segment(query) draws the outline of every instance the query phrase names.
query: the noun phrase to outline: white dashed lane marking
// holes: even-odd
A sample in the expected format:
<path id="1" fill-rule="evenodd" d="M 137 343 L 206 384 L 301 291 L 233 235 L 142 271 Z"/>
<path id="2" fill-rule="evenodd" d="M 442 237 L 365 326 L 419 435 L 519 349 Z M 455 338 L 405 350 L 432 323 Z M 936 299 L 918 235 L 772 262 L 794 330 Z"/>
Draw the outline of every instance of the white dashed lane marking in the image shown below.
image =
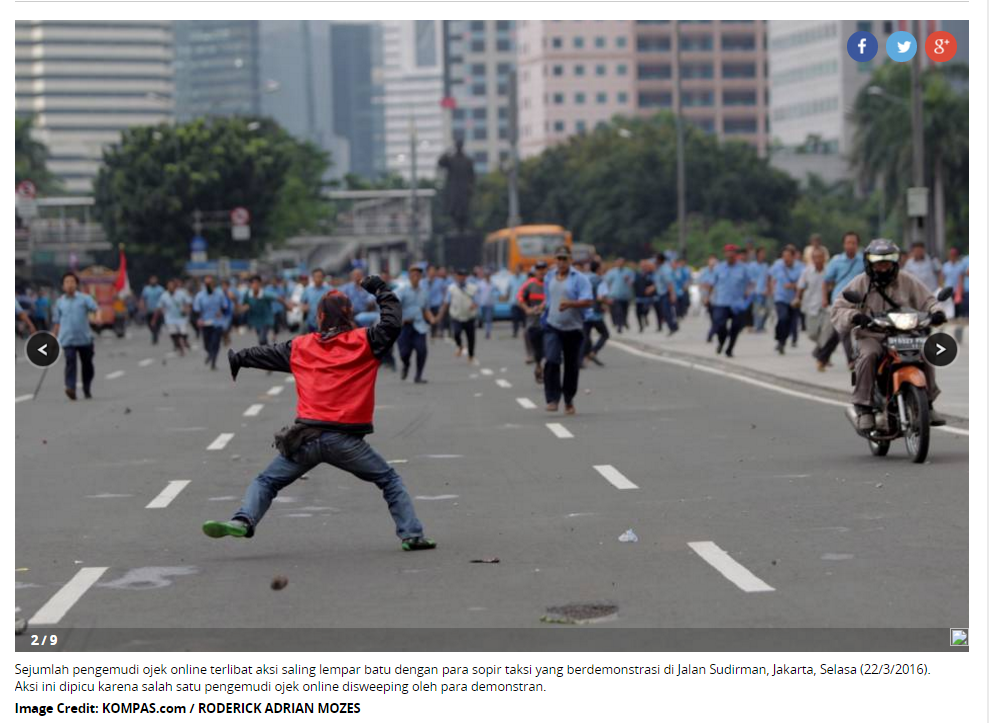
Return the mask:
<path id="1" fill-rule="evenodd" d="M 507 389 L 512 388 L 512 384 L 504 379 L 496 379 L 496 383 L 499 387 Z"/>
<path id="2" fill-rule="evenodd" d="M 487 368 L 483 368 L 480 370 L 482 375 L 489 376 L 493 375 L 493 371 L 491 369 Z"/>
<path id="3" fill-rule="evenodd" d="M 277 396 L 283 391 L 284 387 L 280 385 L 277 385 L 270 388 L 267 392 L 267 396 Z"/>
<path id="4" fill-rule="evenodd" d="M 235 436 L 234 433 L 222 433 L 207 447 L 207 451 L 215 451 L 224 449 L 231 439 Z"/>
<path id="5" fill-rule="evenodd" d="M 638 486 L 631 481 L 626 477 L 612 465 L 595 465 L 594 469 L 606 479 L 610 483 L 619 490 L 638 489 Z"/>
<path id="6" fill-rule="evenodd" d="M 113 380 L 124 376 L 126 372 L 122 370 L 118 370 L 105 375 L 105 380 Z"/>
<path id="7" fill-rule="evenodd" d="M 145 509 L 161 509 L 167 507 L 190 482 L 190 480 L 173 480 L 168 483 L 164 490 L 147 505 Z"/>
<path id="8" fill-rule="evenodd" d="M 527 398 L 517 398 L 516 400 L 519 405 L 525 409 L 535 409 L 536 407 L 534 402 Z"/>
<path id="9" fill-rule="evenodd" d="M 570 439 L 575 436 L 563 425 L 558 423 L 547 423 L 546 426 L 556 437 L 563 439 Z"/>
<path id="10" fill-rule="evenodd" d="M 109 568 L 105 567 L 83 567 L 66 584 L 35 613 L 28 623 L 32 627 L 39 627 L 58 624 L 69 610 L 102 575 Z"/>
<path id="11" fill-rule="evenodd" d="M 243 416 L 248 417 L 253 417 L 257 416 L 264 407 L 264 404 L 253 404 L 247 408 L 243 414 Z"/>
<path id="12" fill-rule="evenodd" d="M 18 403 L 32 399 L 34 395 L 32 394 L 25 394 L 27 395 L 22 395 L 15 398 L 15 403 Z"/>
<path id="13" fill-rule="evenodd" d="M 145 367 L 149 366 L 154 363 L 154 359 L 150 358 L 147 358 L 142 360 L 138 363 L 139 368 L 140 367 Z"/>
<path id="14" fill-rule="evenodd" d="M 293 375 L 289 375 L 284 380 L 286 384 L 293 384 L 295 383 L 295 379 Z"/>
<path id="15" fill-rule="evenodd" d="M 687 543 L 690 548 L 736 586 L 745 592 L 763 592 L 774 591 L 774 588 L 755 576 L 748 570 L 732 558 L 712 541 L 699 541 Z"/>

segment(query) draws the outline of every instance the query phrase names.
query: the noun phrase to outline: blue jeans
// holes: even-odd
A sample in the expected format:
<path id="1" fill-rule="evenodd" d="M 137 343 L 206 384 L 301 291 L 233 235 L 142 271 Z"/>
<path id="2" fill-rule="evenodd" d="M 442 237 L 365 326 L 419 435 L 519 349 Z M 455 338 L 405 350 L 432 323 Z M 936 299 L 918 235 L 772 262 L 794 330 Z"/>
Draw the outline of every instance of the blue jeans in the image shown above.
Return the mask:
<path id="1" fill-rule="evenodd" d="M 279 492 L 318 464 L 325 462 L 374 484 L 381 490 L 395 524 L 397 536 L 401 539 L 423 536 L 423 528 L 415 513 L 412 501 L 399 475 L 365 440 L 363 436 L 331 431 L 327 431 L 318 438 L 302 446 L 291 459 L 280 454 L 251 483 L 234 518 L 243 520 L 248 524 L 250 537 Z"/>
<path id="2" fill-rule="evenodd" d="M 485 338 L 490 340 L 493 324 L 494 310 L 494 306 L 484 306 L 480 308 L 481 316 L 481 322 L 485 331 Z"/>

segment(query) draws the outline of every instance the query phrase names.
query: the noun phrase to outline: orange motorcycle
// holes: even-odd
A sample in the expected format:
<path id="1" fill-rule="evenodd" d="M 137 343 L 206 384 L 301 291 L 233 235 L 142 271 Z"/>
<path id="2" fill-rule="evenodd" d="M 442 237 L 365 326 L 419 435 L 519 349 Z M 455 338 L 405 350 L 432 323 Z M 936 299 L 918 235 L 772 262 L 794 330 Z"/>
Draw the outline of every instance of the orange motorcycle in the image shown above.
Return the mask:
<path id="1" fill-rule="evenodd" d="M 928 456 L 931 430 L 927 376 L 924 355 L 924 345 L 933 325 L 930 314 L 907 308 L 901 308 L 874 315 L 865 329 L 882 334 L 883 354 L 880 358 L 872 394 L 876 425 L 873 430 L 856 432 L 867 440 L 870 450 L 874 456 L 887 456 L 892 441 L 902 437 L 905 441 L 908 453 L 914 463 L 923 463 Z M 862 295 L 846 289 L 842 296 L 852 304 L 862 304 Z M 954 290 L 946 287 L 937 296 L 938 301 L 947 300 Z M 845 412 L 855 428 L 855 413 L 850 406 Z"/>

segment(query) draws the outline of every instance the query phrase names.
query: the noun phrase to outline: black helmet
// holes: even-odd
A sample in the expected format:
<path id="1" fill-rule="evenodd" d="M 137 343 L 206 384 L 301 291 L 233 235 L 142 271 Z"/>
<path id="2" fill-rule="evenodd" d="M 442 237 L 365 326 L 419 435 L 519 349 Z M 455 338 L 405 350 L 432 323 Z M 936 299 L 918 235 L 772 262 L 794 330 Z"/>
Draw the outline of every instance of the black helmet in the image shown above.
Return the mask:
<path id="1" fill-rule="evenodd" d="M 880 238 L 872 240 L 866 249 L 864 255 L 865 272 L 873 282 L 881 286 L 885 286 L 893 282 L 898 275 L 899 267 L 900 250 L 892 241 Z M 892 266 L 889 270 L 881 273 L 875 270 L 873 265 L 880 262 L 891 262 Z"/>

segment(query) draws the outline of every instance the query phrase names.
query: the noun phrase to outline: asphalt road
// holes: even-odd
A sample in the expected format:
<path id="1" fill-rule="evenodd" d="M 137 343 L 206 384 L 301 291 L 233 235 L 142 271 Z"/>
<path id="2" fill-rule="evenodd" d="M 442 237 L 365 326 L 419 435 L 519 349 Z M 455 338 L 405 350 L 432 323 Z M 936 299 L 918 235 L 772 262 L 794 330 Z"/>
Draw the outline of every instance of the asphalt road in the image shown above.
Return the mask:
<path id="1" fill-rule="evenodd" d="M 201 355 L 168 359 L 166 344 L 152 347 L 144 329 L 134 329 L 131 339 L 98 341 L 93 401 L 68 402 L 61 389 L 61 361 L 50 370 L 37 398 L 16 402 L 16 604 L 37 628 L 516 628 L 539 627 L 548 606 L 606 600 L 618 613 L 601 625 L 619 627 L 945 628 L 968 621 L 968 437 L 935 431 L 929 464 L 911 465 L 900 441 L 885 459 L 873 458 L 836 407 L 611 349 L 601 354 L 608 366 L 582 372 L 577 417 L 548 413 L 517 341 L 501 325 L 492 341 L 479 340 L 479 366 L 471 367 L 444 341 L 432 342 L 424 387 L 381 370 L 372 444 L 403 476 L 436 551 L 403 553 L 377 489 L 325 465 L 279 496 L 253 539 L 207 539 L 199 529 L 204 519 L 229 517 L 251 479 L 273 457 L 272 433 L 293 418 L 295 389 L 287 376 L 245 369 L 235 385 L 225 370 L 209 372 Z M 33 393 L 41 372 L 19 358 L 16 368 L 17 398 Z M 147 507 L 167 489 L 179 492 L 163 506 Z M 280 592 L 269 587 L 276 574 L 290 579 Z M 222 434 L 233 434 L 222 449 L 206 449 Z M 618 541 L 627 528 L 639 537 L 635 544 Z M 252 343 L 247 335 L 233 338 L 236 347 Z M 497 565 L 470 561 L 497 557 Z"/>

